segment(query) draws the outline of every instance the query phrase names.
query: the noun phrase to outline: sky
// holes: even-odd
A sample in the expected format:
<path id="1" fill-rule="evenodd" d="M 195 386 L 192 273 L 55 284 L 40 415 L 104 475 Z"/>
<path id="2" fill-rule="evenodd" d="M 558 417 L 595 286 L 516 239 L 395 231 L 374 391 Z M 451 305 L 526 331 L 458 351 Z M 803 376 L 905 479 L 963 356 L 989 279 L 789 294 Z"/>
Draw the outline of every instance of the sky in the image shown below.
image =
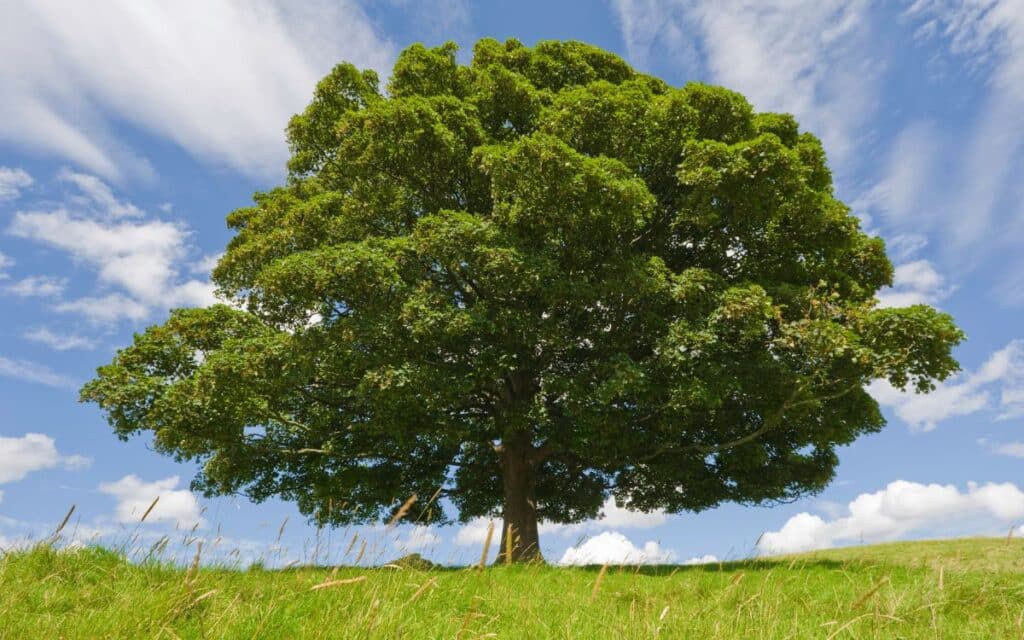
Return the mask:
<path id="1" fill-rule="evenodd" d="M 608 503 L 600 520 L 570 526 L 542 525 L 542 551 L 554 562 L 705 562 L 878 541 L 970 535 L 1024 535 L 1024 123 L 1024 0 L 610 0 L 604 1 L 318 0 L 301 4 L 270 0 L 121 0 L 0 2 L 0 438 L 0 549 L 49 536 L 74 504 L 64 539 L 140 548 L 167 538 L 182 553 L 204 540 L 209 558 L 275 564 L 341 558 L 355 535 L 369 544 L 361 562 L 386 561 L 400 549 L 450 564 L 478 560 L 488 521 L 433 528 L 368 526 L 317 532 L 289 503 L 201 498 L 188 490 L 196 468 L 156 454 L 144 438 L 119 442 L 96 407 L 77 403 L 77 388 L 137 332 L 166 318 L 170 308 L 211 303 L 210 269 L 230 237 L 223 218 L 258 192 L 282 183 L 287 152 L 283 130 L 289 116 L 305 107 L 316 81 L 340 60 L 377 70 L 383 79 L 404 45 L 456 41 L 463 61 L 478 38 L 577 39 L 614 51 L 638 68 L 678 86 L 695 79 L 745 93 L 757 110 L 789 112 L 825 142 L 838 194 L 871 233 L 884 237 L 896 268 L 894 286 L 879 295 L 882 306 L 928 303 L 952 314 L 969 339 L 955 351 L 964 369 L 927 396 L 907 395 L 879 382 L 869 387 L 888 419 L 888 427 L 841 450 L 837 478 L 822 494 L 779 506 L 726 505 L 700 514 L 633 513 Z"/>

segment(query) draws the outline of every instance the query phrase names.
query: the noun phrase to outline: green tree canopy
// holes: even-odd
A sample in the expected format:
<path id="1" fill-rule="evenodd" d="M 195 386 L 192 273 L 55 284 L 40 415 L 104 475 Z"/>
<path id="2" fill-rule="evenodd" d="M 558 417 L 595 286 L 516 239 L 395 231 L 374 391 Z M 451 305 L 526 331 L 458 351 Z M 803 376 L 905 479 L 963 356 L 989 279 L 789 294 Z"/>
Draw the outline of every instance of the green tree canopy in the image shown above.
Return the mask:
<path id="1" fill-rule="evenodd" d="M 450 507 L 425 510 L 428 522 L 503 515 L 514 560 L 538 556 L 537 521 L 568 523 L 596 517 L 608 495 L 632 510 L 700 511 L 728 501 L 746 503 L 787 500 L 825 488 L 837 466 L 836 448 L 883 427 L 883 415 L 863 387 L 875 378 L 924 392 L 959 368 L 950 351 L 963 337 L 949 316 L 924 305 L 879 310 L 874 294 L 893 277 L 882 239 L 864 234 L 848 207 L 835 198 L 822 144 L 787 114 L 756 113 L 738 93 L 693 82 L 679 89 L 635 71 L 615 55 L 578 42 L 504 43 L 478 41 L 468 66 L 457 63 L 455 45 L 409 47 L 398 58 L 385 94 L 375 74 L 342 63 L 317 85 L 311 104 L 287 125 L 292 154 L 287 182 L 227 217 L 235 234 L 212 276 L 227 304 L 173 311 L 168 321 L 139 334 L 82 391 L 83 400 L 98 403 L 121 438 L 151 431 L 158 451 L 203 464 L 193 486 L 211 495 L 243 492 L 256 501 L 279 495 L 322 524 L 386 520 L 409 495 L 444 497 Z"/>

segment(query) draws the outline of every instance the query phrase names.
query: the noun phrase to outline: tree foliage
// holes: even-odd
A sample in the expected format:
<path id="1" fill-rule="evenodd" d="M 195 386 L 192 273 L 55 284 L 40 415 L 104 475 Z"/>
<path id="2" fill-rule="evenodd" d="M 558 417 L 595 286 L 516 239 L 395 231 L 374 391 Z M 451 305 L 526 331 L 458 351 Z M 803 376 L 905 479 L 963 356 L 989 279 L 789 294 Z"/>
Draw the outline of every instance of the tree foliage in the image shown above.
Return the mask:
<path id="1" fill-rule="evenodd" d="M 893 278 L 882 240 L 865 234 L 847 207 L 835 197 L 821 143 L 786 114 L 756 113 L 738 93 L 693 82 L 679 89 L 635 71 L 613 54 L 577 42 L 518 43 L 481 40 L 467 65 L 458 64 L 455 45 L 405 49 L 383 94 L 375 74 L 342 63 L 318 84 L 311 104 L 287 125 L 291 151 L 288 180 L 227 217 L 235 234 L 212 276 L 227 304 L 174 311 L 165 323 L 142 332 L 84 387 L 81 398 L 99 404 L 120 437 L 151 431 L 158 451 L 203 463 L 194 485 L 209 495 L 242 492 L 257 500 L 280 495 L 320 522 L 338 524 L 385 519 L 409 494 L 446 496 L 461 520 L 505 513 L 506 522 L 521 526 L 509 505 L 525 491 L 529 521 L 575 522 L 596 516 L 608 496 L 633 509 L 702 510 L 729 501 L 748 503 L 790 499 L 822 489 L 834 475 L 837 447 L 881 428 L 885 420 L 864 386 L 875 378 L 924 392 L 958 368 L 949 351 L 963 338 L 949 316 L 924 305 L 879 310 L 874 295 Z M 432 507 L 422 519 L 445 522 L 446 510 Z"/>

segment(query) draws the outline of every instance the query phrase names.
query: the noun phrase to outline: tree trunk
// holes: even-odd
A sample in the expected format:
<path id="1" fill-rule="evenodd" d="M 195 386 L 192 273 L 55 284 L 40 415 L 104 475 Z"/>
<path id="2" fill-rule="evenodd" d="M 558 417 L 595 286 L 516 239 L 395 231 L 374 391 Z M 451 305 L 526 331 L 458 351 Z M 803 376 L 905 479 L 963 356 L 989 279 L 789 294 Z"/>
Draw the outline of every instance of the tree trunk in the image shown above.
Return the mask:
<path id="1" fill-rule="evenodd" d="M 511 562 L 544 562 L 539 547 L 537 513 L 535 499 L 536 460 L 532 458 L 533 448 L 529 443 L 511 441 L 504 443 L 501 455 L 501 463 L 504 493 L 503 525 L 499 553 L 496 563 L 501 564 L 507 562 L 506 557 L 511 550 Z"/>

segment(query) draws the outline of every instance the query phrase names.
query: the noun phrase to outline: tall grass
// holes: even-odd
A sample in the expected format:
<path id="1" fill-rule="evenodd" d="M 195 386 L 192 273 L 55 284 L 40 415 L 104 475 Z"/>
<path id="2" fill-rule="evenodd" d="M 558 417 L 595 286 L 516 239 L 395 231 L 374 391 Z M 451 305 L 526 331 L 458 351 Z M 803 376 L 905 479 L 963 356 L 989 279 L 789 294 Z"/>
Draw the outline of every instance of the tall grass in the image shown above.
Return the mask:
<path id="1" fill-rule="evenodd" d="M 30 548 L 5 553 L 0 560 L 0 639 L 184 638 L 608 638 L 1024 638 L 1024 541 L 984 539 L 905 543 L 836 550 L 767 560 L 754 560 L 699 566 L 557 568 L 540 564 L 439 569 L 414 562 L 398 562 L 372 568 L 352 566 L 357 540 L 347 541 L 348 566 L 300 566 L 274 570 L 202 563 L 198 542 L 189 546 L 190 562 L 173 562 L 156 552 L 131 561 L 124 552 L 95 547 L 63 548 L 49 540 Z M 385 550 L 373 555 L 394 560 Z"/>

